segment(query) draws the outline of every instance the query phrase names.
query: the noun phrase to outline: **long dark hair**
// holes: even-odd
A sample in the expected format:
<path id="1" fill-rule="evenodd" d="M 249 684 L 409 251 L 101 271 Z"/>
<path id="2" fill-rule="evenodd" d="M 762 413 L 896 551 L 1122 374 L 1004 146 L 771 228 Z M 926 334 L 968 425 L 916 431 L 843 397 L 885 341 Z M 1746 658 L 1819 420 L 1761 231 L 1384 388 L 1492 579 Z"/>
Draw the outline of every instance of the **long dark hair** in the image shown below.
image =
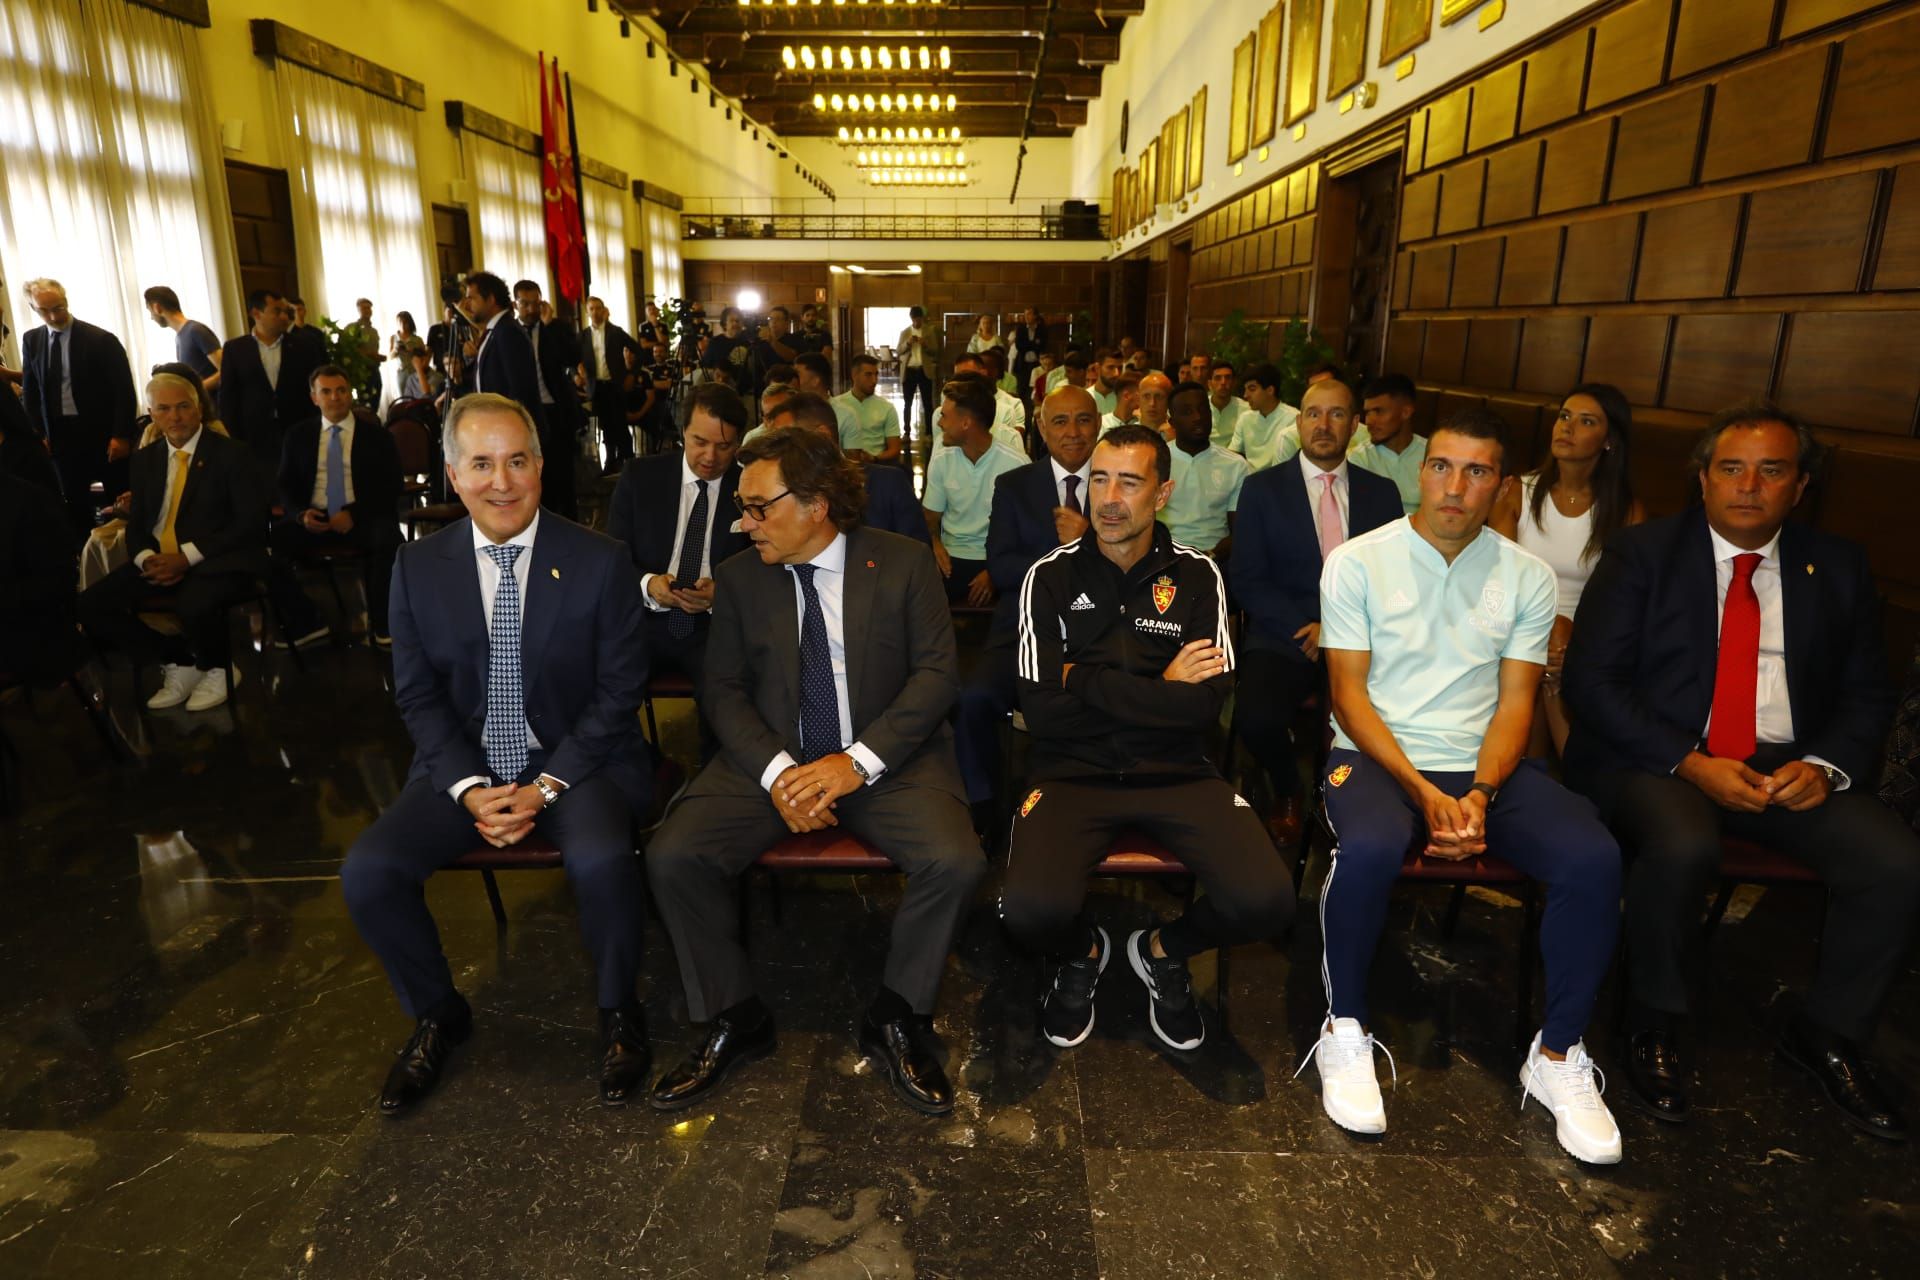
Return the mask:
<path id="1" fill-rule="evenodd" d="M 1630 474 L 1630 444 L 1632 421 L 1630 404 L 1622 392 L 1610 384 L 1590 383 L 1577 385 L 1562 399 L 1562 404 L 1576 396 L 1586 396 L 1597 402 L 1607 423 L 1607 446 L 1596 463 L 1591 483 L 1594 496 L 1589 537 L 1582 554 L 1582 561 L 1596 559 L 1610 535 L 1626 524 L 1634 502 Z M 1557 459 L 1550 453 L 1536 470 L 1529 512 L 1536 526 L 1544 530 L 1542 511 L 1549 491 L 1559 478 Z"/>

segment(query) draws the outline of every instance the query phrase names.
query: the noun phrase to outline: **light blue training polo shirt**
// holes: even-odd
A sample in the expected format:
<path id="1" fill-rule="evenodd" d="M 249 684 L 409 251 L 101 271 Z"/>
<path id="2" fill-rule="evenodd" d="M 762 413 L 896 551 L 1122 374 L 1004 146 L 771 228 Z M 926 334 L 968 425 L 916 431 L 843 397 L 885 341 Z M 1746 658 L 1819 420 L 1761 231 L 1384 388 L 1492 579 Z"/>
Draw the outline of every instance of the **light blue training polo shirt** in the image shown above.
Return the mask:
<path id="1" fill-rule="evenodd" d="M 876 395 L 869 396 L 863 401 L 849 391 L 830 399 L 839 420 L 840 440 L 843 450 L 859 449 L 874 454 L 883 453 L 888 439 L 902 435 L 898 415 L 890 400 Z"/>
<path id="2" fill-rule="evenodd" d="M 986 542 L 995 479 L 1000 475 L 1028 464 L 1026 458 L 996 443 L 989 446 L 977 461 L 970 461 L 961 447 L 944 448 L 930 462 L 926 476 L 923 504 L 927 510 L 942 514 L 940 540 L 952 558 L 982 561 L 986 555 Z"/>
<path id="3" fill-rule="evenodd" d="M 1370 700 L 1415 768 L 1425 771 L 1472 772 L 1498 701 L 1499 665 L 1505 657 L 1544 665 L 1556 610 L 1556 577 L 1543 559 L 1487 528 L 1450 564 L 1405 518 L 1342 544 L 1327 558 L 1321 580 L 1321 648 L 1372 652 L 1367 683 Z M 1335 745 L 1350 751 L 1358 748 L 1335 721 Z"/>

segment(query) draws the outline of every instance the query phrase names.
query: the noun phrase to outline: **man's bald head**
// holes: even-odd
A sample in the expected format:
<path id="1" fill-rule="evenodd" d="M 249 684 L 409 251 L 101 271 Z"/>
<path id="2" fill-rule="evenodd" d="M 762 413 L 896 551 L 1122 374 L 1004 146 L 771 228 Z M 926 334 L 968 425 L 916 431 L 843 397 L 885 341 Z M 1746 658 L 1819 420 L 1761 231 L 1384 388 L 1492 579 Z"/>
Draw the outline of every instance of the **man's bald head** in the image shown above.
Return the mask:
<path id="1" fill-rule="evenodd" d="M 1082 387 L 1063 384 L 1043 398 L 1039 416 L 1039 425 L 1049 453 L 1069 472 L 1077 472 L 1087 461 L 1099 436 L 1101 415 L 1091 393 Z"/>
<path id="2" fill-rule="evenodd" d="M 1167 422 L 1169 399 L 1174 384 L 1163 374 L 1155 372 L 1141 378 L 1139 385 L 1140 419 L 1144 424 L 1159 429 Z"/>

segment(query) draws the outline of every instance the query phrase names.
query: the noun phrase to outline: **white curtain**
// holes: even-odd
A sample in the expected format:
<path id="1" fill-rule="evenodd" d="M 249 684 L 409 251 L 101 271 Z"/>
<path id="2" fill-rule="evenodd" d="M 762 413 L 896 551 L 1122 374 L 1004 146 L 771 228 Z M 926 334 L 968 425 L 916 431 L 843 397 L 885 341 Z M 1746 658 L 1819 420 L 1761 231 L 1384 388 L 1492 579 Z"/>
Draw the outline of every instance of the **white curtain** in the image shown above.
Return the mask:
<path id="1" fill-rule="evenodd" d="M 479 216 L 479 266 L 503 279 L 510 288 L 519 279 L 530 279 L 541 285 L 544 297 L 554 297 L 548 270 L 540 159 L 467 130 L 463 135 L 469 178 L 473 185 Z"/>
<path id="2" fill-rule="evenodd" d="M 681 252 L 681 230 L 680 215 L 665 205 L 652 201 L 641 201 L 645 225 L 645 238 L 650 272 L 645 287 L 649 296 L 658 303 L 682 295 L 684 290 Z"/>
<path id="3" fill-rule="evenodd" d="M 629 198 L 625 191 L 587 178 L 582 184 L 586 204 L 585 215 L 591 274 L 590 293 L 601 298 L 608 308 L 612 322 L 632 332 L 632 312 L 630 274 L 625 213 Z"/>
<path id="4" fill-rule="evenodd" d="M 136 373 L 175 357 L 174 334 L 153 324 L 141 296 L 145 288 L 163 284 L 176 290 L 186 314 L 229 336 L 245 329 L 221 153 L 198 43 L 188 25 L 123 0 L 6 0 L 0 7 L 0 267 L 10 328 L 38 324 L 19 291 L 30 277 L 60 279 L 76 314 L 121 336 Z M 18 363 L 18 334 L 3 349 L 8 363 Z"/>
<path id="5" fill-rule="evenodd" d="M 302 284 L 313 317 L 323 315 L 343 325 L 356 319 L 356 298 L 367 297 L 375 304 L 374 322 L 383 337 L 395 331 L 394 313 L 409 310 L 421 332 L 438 317 L 432 273 L 434 249 L 419 177 L 416 142 L 418 111 L 281 59 L 275 69 L 288 139 Z"/>

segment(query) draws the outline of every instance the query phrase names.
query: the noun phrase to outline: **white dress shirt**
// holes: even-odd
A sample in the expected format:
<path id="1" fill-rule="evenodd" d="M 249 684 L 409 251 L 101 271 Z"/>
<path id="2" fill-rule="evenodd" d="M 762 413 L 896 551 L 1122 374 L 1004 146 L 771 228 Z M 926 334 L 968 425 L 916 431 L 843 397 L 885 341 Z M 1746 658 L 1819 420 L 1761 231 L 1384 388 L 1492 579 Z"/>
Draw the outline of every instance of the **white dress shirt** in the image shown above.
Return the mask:
<path id="1" fill-rule="evenodd" d="M 1076 472 L 1067 472 L 1051 454 L 1049 460 L 1054 480 L 1057 505 L 1066 507 L 1067 489 L 1065 481 L 1069 475 L 1078 477 L 1079 481 L 1076 491 L 1078 500 L 1083 514 L 1089 510 L 1088 485 L 1090 477 L 1090 459 Z"/>
<path id="2" fill-rule="evenodd" d="M 675 523 L 675 539 L 668 567 L 647 576 L 665 575 L 671 580 L 677 571 L 683 548 L 687 524 L 697 498 L 696 484 L 701 479 L 693 473 L 683 454 L 681 483 Z M 711 554 L 711 536 L 714 520 L 722 499 L 720 492 L 721 480 L 707 481 L 708 505 L 706 521 L 700 532 L 699 579 L 712 577 Z M 662 605 L 647 591 L 643 589 L 643 603 L 652 612 L 671 612 L 669 606 Z"/>
<path id="3" fill-rule="evenodd" d="M 606 345 L 606 327 L 602 325 L 590 326 L 589 332 L 591 347 L 594 355 L 595 373 L 595 381 L 608 381 L 612 376 L 607 362 Z"/>
<path id="4" fill-rule="evenodd" d="M 847 670 L 844 618 L 844 592 L 847 539 L 841 532 L 811 562 L 815 569 L 813 584 L 826 628 L 837 703 L 841 742 L 846 753 L 867 770 L 869 784 L 883 774 L 887 766 L 863 743 L 854 741 Z M 769 792 L 779 776 L 798 762 L 784 750 L 775 755 L 761 774 L 761 785 Z M 785 566 L 791 577 L 797 612 L 796 645 L 805 622 L 806 600 L 797 574 L 792 574 L 792 566 Z"/>
<path id="5" fill-rule="evenodd" d="M 255 340 L 258 346 L 262 367 L 271 387 L 277 391 L 278 381 L 281 372 L 284 337 L 277 338 L 271 343 L 261 342 L 256 333 Z"/>
<path id="6" fill-rule="evenodd" d="M 494 545 L 476 524 L 472 528 L 473 546 L 486 627 L 490 636 L 494 609 L 500 578 L 499 566 L 484 548 Z M 522 634 L 525 630 L 527 589 L 531 574 L 531 560 L 540 516 L 538 510 L 528 527 L 502 544 L 523 547 L 521 554 L 515 558 L 512 569 L 517 584 L 521 610 Z M 460 780 L 449 788 L 449 795 L 457 804 L 464 790 L 476 785 L 491 785 L 490 775 L 473 775 Z M 529 750 L 541 750 L 542 745 L 529 724 L 526 731 Z"/>
<path id="7" fill-rule="evenodd" d="M 329 438 L 331 428 L 337 425 L 341 428 L 340 435 L 345 483 L 346 504 L 351 505 L 355 502 L 351 463 L 356 418 L 350 411 L 346 418 L 338 424 L 323 419 L 319 435 L 317 463 L 314 488 L 308 506 L 323 512 L 327 510 L 327 490 L 329 478 Z"/>
<path id="8" fill-rule="evenodd" d="M 484 392 L 487 388 L 481 385 L 480 376 L 480 355 L 493 332 L 509 313 L 504 310 L 495 314 L 485 327 L 473 361 L 475 392 Z"/>
<path id="9" fill-rule="evenodd" d="M 923 357 L 920 327 L 910 326 L 903 330 L 896 345 L 896 350 L 901 354 L 902 368 L 923 368 Z"/>
<path id="10" fill-rule="evenodd" d="M 172 489 L 177 456 L 186 455 L 186 469 L 191 472 L 199 441 L 206 429 L 202 426 L 185 445 L 177 449 L 169 448 L 164 475 L 163 501 L 157 519 L 151 530 L 157 541 L 165 527 L 172 499 Z M 179 550 L 186 558 L 190 567 L 199 565 L 205 558 L 193 543 L 182 543 Z M 136 567 L 143 566 L 147 558 L 155 554 L 155 550 L 144 550 L 133 559 Z M 185 489 L 183 485 L 180 499 L 184 501 Z"/>
<path id="11" fill-rule="evenodd" d="M 1317 534 L 1320 496 L 1323 489 L 1322 476 L 1331 474 L 1334 478 L 1333 490 L 1337 504 L 1343 537 L 1350 536 L 1350 523 L 1348 466 L 1345 456 L 1331 472 L 1325 471 L 1309 459 L 1302 457 L 1300 466 L 1310 514 Z"/>

